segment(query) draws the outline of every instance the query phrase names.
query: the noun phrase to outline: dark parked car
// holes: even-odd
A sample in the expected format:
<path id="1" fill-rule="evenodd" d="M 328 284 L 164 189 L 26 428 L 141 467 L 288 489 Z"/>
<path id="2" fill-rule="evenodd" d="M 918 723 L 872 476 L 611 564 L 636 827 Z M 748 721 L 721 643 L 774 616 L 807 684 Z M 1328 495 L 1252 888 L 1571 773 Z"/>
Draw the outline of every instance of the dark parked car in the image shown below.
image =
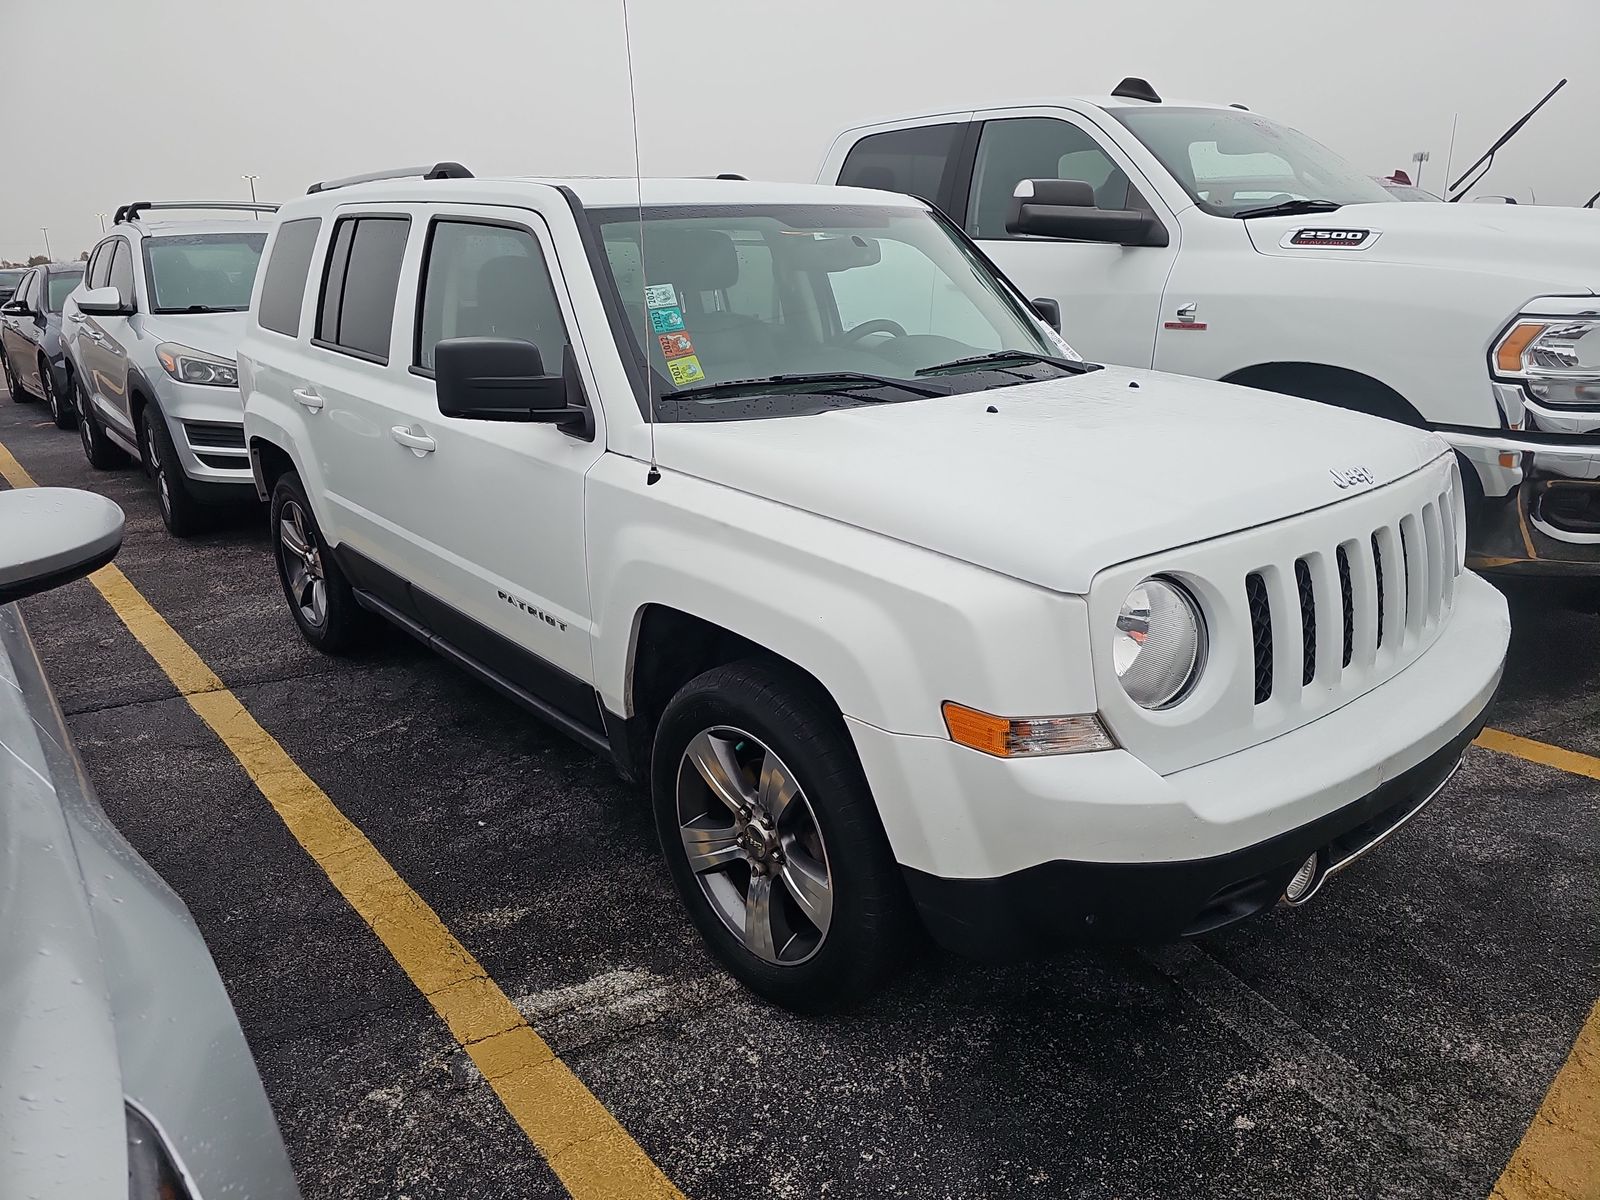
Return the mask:
<path id="1" fill-rule="evenodd" d="M 62 306 L 67 296 L 82 282 L 84 267 L 82 263 L 40 265 L 27 271 L 14 296 L 0 307 L 0 361 L 12 399 L 20 402 L 32 395 L 45 401 L 58 428 L 72 428 L 76 413 L 71 403 L 61 339 Z"/>
<path id="2" fill-rule="evenodd" d="M 0 304 L 3 304 L 11 299 L 23 277 L 27 272 L 28 268 L 0 268 Z"/>

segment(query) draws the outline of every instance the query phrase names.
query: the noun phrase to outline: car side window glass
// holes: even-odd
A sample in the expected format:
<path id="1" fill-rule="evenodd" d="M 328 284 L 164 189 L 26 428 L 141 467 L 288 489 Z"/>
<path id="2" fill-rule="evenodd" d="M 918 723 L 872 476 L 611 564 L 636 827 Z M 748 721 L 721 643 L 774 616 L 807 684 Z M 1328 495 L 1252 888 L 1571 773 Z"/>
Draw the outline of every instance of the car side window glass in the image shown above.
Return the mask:
<path id="1" fill-rule="evenodd" d="M 258 324 L 264 328 L 293 337 L 298 335 L 302 305 L 311 261 L 321 222 L 320 218 L 303 218 L 286 222 L 278 228 L 270 257 L 266 265 L 258 311 Z"/>
<path id="2" fill-rule="evenodd" d="M 126 302 L 132 303 L 135 297 L 134 280 L 131 251 L 128 242 L 119 238 L 114 245 L 108 281 L 109 286 L 117 288 Z"/>
<path id="3" fill-rule="evenodd" d="M 451 338 L 474 336 L 521 339 L 538 345 L 547 375 L 560 373 L 568 338 L 549 270 L 538 240 L 527 230 L 441 219 L 433 224 L 425 263 L 418 325 L 415 366 L 432 370 L 436 343 Z"/>
<path id="4" fill-rule="evenodd" d="M 346 217 L 339 221 L 325 282 L 318 328 L 319 339 L 330 346 L 382 363 L 387 362 L 399 276 L 409 231 L 409 217 Z"/>
<path id="5" fill-rule="evenodd" d="M 112 248 L 110 242 L 102 242 L 94 251 L 90 260 L 88 272 L 88 287 L 93 288 L 105 287 L 109 272 Z"/>
<path id="6" fill-rule="evenodd" d="M 1094 189 L 1097 208 L 1119 210 L 1130 207 L 1130 183 L 1128 177 L 1090 133 L 1063 119 L 1045 117 L 992 120 L 984 124 L 978 145 L 966 229 L 975 238 L 997 239 L 1010 237 L 1004 225 L 1017 183 L 1024 179 L 1059 179 L 1086 182 Z"/>
<path id="7" fill-rule="evenodd" d="M 35 282 L 38 276 L 38 271 L 31 271 L 24 276 L 13 298 L 33 309 L 32 297 L 35 289 Z"/>
<path id="8" fill-rule="evenodd" d="M 840 171 L 838 184 L 906 193 L 936 202 L 947 171 L 959 144 L 964 126 L 960 122 L 895 130 L 862 138 L 850 151 Z"/>

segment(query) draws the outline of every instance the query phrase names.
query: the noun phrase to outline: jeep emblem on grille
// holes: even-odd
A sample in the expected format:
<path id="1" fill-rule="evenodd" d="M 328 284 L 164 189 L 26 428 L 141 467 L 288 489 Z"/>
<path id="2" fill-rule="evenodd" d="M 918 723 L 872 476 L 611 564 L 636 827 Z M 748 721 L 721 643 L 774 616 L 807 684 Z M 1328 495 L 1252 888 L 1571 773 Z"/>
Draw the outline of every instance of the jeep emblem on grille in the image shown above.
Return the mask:
<path id="1" fill-rule="evenodd" d="M 1347 489 L 1360 483 L 1372 484 L 1376 481 L 1369 468 L 1362 465 L 1344 470 L 1330 469 L 1331 474 L 1337 486 L 1341 489 Z"/>

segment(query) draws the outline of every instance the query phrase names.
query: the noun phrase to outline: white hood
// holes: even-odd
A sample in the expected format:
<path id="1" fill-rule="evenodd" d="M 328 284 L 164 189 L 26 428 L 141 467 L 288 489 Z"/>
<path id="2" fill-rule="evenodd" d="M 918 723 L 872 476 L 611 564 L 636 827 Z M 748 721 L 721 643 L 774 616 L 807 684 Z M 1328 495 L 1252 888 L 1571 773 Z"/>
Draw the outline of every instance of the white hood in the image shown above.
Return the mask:
<path id="1" fill-rule="evenodd" d="M 1107 368 L 1090 374 L 949 397 L 835 410 L 812 416 L 721 422 L 657 424 L 657 452 L 660 465 L 919 546 L 1060 592 L 1085 593 L 1094 574 L 1108 566 L 1322 507 L 1412 473 L 1447 450 L 1435 435 L 1318 404 L 1218 383 L 1121 368 Z M 1362 469 L 1373 479 L 1342 488 L 1332 473 Z"/>
<path id="2" fill-rule="evenodd" d="M 1600 211 L 1538 206 L 1391 202 L 1347 206 L 1335 212 L 1285 217 L 1255 218 L 1243 222 L 1257 252 L 1286 257 L 1342 255 L 1381 262 L 1503 272 L 1520 278 L 1537 277 L 1547 280 L 1548 287 L 1566 292 L 1589 293 L 1600 287 Z M 1300 230 L 1367 230 L 1377 236 L 1360 250 L 1307 248 L 1283 243 Z"/>

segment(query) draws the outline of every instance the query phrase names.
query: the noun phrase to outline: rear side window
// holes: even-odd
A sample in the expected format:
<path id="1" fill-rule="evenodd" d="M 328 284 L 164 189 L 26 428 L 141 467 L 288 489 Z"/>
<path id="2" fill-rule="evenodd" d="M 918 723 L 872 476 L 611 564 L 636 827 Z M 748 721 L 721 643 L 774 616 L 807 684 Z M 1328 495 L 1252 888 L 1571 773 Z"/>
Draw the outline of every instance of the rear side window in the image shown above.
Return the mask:
<path id="1" fill-rule="evenodd" d="M 135 298 L 134 280 L 131 251 L 127 242 L 119 237 L 114 244 L 108 283 L 119 290 L 124 300 L 131 303 Z"/>
<path id="2" fill-rule="evenodd" d="M 398 281 L 410 225 L 407 217 L 344 217 L 337 223 L 324 281 L 317 331 L 318 342 L 379 363 L 387 363 Z"/>
<path id="3" fill-rule="evenodd" d="M 539 346 L 547 375 L 560 372 L 567 336 L 547 264 L 538 242 L 527 230 L 443 219 L 433 224 L 425 264 L 418 328 L 416 366 L 430 371 L 434 364 L 434 348 L 439 341 L 456 337 L 481 336 L 527 340 Z"/>
<path id="4" fill-rule="evenodd" d="M 304 218 L 283 223 L 279 227 L 265 271 L 258 313 L 258 324 L 264 328 L 293 337 L 298 335 L 301 311 L 311 259 L 321 222 L 320 218 Z"/>
<path id="5" fill-rule="evenodd" d="M 901 129 L 865 137 L 852 148 L 841 169 L 838 184 L 906 193 L 937 202 L 947 172 L 960 142 L 963 125 L 953 123 Z"/>

